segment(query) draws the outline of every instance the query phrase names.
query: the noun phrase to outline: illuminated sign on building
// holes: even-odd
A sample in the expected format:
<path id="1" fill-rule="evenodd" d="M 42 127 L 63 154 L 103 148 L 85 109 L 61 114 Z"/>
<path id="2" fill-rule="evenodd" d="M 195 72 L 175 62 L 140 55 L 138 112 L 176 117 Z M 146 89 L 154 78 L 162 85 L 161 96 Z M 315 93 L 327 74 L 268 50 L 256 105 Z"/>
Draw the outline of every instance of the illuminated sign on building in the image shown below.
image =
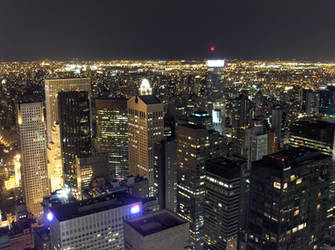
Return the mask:
<path id="1" fill-rule="evenodd" d="M 207 62 L 207 66 L 210 67 L 224 67 L 224 60 L 208 60 Z"/>

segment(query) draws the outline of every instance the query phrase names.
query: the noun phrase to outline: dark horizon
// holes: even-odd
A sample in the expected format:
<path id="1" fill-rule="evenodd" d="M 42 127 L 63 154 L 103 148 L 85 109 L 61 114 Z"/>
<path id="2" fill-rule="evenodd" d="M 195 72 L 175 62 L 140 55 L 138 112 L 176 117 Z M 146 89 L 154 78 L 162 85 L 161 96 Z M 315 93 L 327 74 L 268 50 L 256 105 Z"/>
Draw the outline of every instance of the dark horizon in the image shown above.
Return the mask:
<path id="1" fill-rule="evenodd" d="M 255 1 L 177 1 L 173 0 L 168 3 L 150 0 L 146 1 L 111 1 L 103 0 L 96 2 L 86 0 L 56 1 L 31 0 L 33 1 L 6 0 L 1 4 L 0 23 L 0 61 L 27 61 L 48 59 L 53 60 L 71 60 L 75 58 L 82 60 L 149 59 L 163 60 L 184 59 L 205 59 L 209 57 L 209 46 L 216 46 L 216 57 L 223 58 L 253 60 L 290 60 L 294 59 L 303 60 L 330 61 L 335 59 L 335 50 L 331 44 L 335 44 L 335 35 L 333 31 L 335 2 L 330 0 L 320 2 L 310 1 L 277 1 L 273 2 L 261 0 Z"/>

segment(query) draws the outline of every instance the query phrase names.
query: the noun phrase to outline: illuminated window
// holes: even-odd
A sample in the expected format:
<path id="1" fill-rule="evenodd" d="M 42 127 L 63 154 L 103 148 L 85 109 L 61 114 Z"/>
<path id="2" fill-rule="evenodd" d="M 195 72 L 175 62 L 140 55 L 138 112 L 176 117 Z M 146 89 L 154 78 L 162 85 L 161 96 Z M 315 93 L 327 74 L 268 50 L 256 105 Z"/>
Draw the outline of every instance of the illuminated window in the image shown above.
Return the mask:
<path id="1" fill-rule="evenodd" d="M 296 184 L 301 184 L 302 182 L 302 178 L 300 178 L 296 180 Z"/>
<path id="2" fill-rule="evenodd" d="M 283 189 L 286 189 L 288 185 L 289 184 L 285 183 L 283 185 Z"/>
<path id="3" fill-rule="evenodd" d="M 273 187 L 277 189 L 281 189 L 281 183 L 275 181 L 273 184 Z"/>
<path id="4" fill-rule="evenodd" d="M 290 181 L 294 181 L 296 178 L 296 176 L 295 175 L 291 175 L 290 177 Z"/>
<path id="5" fill-rule="evenodd" d="M 300 215 L 299 214 L 300 211 L 299 210 L 295 210 L 294 212 L 294 216 Z"/>

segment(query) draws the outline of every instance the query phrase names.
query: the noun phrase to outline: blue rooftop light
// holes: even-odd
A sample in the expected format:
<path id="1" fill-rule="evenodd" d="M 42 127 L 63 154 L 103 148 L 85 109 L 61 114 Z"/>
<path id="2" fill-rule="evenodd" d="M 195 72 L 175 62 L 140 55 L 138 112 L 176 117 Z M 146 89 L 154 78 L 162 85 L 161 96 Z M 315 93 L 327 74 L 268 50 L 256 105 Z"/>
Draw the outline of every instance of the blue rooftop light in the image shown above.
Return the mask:
<path id="1" fill-rule="evenodd" d="M 51 222 L 54 218 L 54 214 L 50 211 L 48 212 L 46 217 L 49 222 Z"/>
<path id="2" fill-rule="evenodd" d="M 131 212 L 130 210 L 131 214 L 135 214 L 140 212 L 140 206 L 138 205 L 134 205 L 136 206 L 131 207 Z"/>

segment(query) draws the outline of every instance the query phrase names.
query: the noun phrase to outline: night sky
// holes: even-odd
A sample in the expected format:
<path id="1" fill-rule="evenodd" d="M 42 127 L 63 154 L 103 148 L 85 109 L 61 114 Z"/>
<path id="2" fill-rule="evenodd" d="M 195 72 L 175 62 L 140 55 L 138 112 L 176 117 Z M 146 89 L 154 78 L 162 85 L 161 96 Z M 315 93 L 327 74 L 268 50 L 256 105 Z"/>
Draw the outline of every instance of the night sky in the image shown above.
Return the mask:
<path id="1" fill-rule="evenodd" d="M 217 57 L 248 59 L 290 59 L 294 58 L 305 59 L 335 59 L 335 0 L 277 0 L 233 0 L 201 1 L 181 0 L 177 1 L 147 0 L 45 0 L 0 0 L 0 60 L 70 59 L 76 58 L 81 59 L 194 59 L 207 58 L 209 45 L 217 46 Z"/>

